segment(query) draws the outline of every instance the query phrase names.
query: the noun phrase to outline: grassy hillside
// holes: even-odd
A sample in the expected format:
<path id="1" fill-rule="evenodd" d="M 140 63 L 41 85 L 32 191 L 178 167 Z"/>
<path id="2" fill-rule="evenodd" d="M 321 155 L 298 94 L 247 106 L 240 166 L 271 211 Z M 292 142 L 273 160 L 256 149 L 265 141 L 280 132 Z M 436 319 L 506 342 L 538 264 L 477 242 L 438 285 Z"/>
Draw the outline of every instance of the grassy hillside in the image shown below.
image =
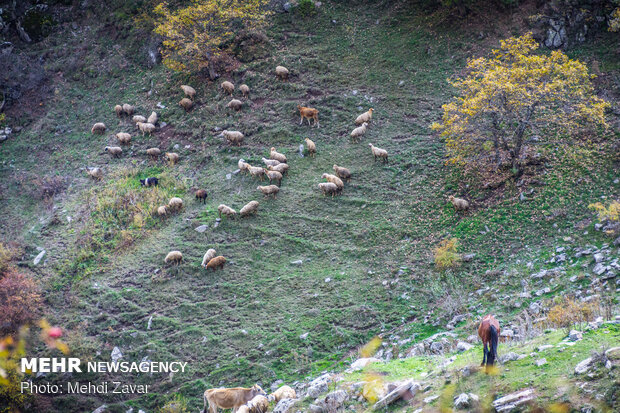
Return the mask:
<path id="1" fill-rule="evenodd" d="M 497 312 L 506 318 L 516 311 L 499 294 L 466 298 L 481 286 L 496 286 L 504 295 L 521 288 L 519 277 L 483 273 L 536 259 L 543 262 L 566 236 L 578 244 L 607 242 L 603 235 L 594 231 L 589 202 L 618 196 L 618 165 L 609 153 L 588 154 L 578 162 L 567 161 L 543 172 L 538 185 L 524 189 L 510 183 L 495 193 L 467 190 L 444 164 L 443 143 L 428 130 L 452 92 L 444 80 L 464 67 L 467 58 L 487 54 L 500 38 L 523 31 L 520 20 L 502 14 L 478 25 L 450 23 L 409 9 L 329 2 L 314 16 L 278 15 L 269 31 L 269 56 L 245 63 L 229 77 L 237 84 L 247 83 L 253 92 L 240 113 L 231 113 L 217 83 L 175 74 L 160 66 L 148 70 L 128 59 L 126 45 L 94 21 L 71 35 L 68 28 L 32 47 L 31 54 L 47 49 L 46 67 L 53 76 L 54 93 L 34 114 L 19 117 L 24 129 L 0 146 L 2 198 L 1 236 L 25 244 L 28 254 L 21 264 L 34 273 L 46 292 L 48 318 L 74 332 L 73 347 L 79 353 L 106 361 L 116 345 L 127 360 L 189 360 L 189 373 L 172 377 L 135 376 L 135 383 L 154 383 L 151 394 L 128 401 L 118 397 L 88 398 L 56 397 L 49 402 L 59 411 L 84 411 L 106 403 L 124 412 L 124 404 L 152 410 L 179 392 L 196 408 L 206 387 L 294 381 L 336 367 L 351 351 L 377 334 L 403 326 L 418 339 L 426 338 L 460 311 Z M 257 166 L 273 145 L 288 156 L 290 168 L 276 200 L 263 199 L 251 177 L 234 174 L 239 157 Z M 432 249 L 445 237 L 458 237 L 462 252 L 476 254 L 474 260 L 453 271 L 438 273 L 432 264 Z M 597 42 L 570 52 L 584 61 L 599 60 L 601 70 L 617 78 L 620 67 L 612 35 L 601 35 Z M 112 106 L 126 101 L 147 117 L 153 109 L 167 125 L 150 136 L 140 136 L 130 120 L 116 118 Z M 348 167 L 354 176 L 339 198 L 326 198 L 318 191 L 321 173 L 331 172 L 333 163 Z M 261 202 L 255 218 L 216 221 L 218 204 L 224 203 L 238 210 L 251 199 Z M 358 145 L 348 139 L 356 115 L 373 106 L 373 125 Z M 160 220 L 151 210 L 172 196 L 184 198 L 184 212 Z M 214 248 L 229 260 L 223 271 L 207 272 L 199 265 L 205 250 Z M 110 159 L 102 148 L 116 143 L 115 132 L 132 132 L 134 140 L 119 159 Z M 320 129 L 298 124 L 297 104 L 315 107 L 320 110 Z M 197 91 L 197 106 L 187 114 L 178 105 L 181 84 L 192 84 Z M 153 146 L 182 155 L 178 166 L 148 159 L 143 152 Z M 454 192 L 473 200 L 473 210 L 458 215 L 445 199 Z M 247 141 L 240 147 L 230 147 L 219 134 L 222 129 L 243 130 Z M 391 160 L 386 166 L 373 161 L 368 142 L 389 150 Z M 307 136 L 317 144 L 317 157 L 299 157 L 297 148 Z M 164 266 L 163 259 L 170 250 L 182 250 L 185 261 L 179 268 Z M 82 168 L 101 165 L 106 175 L 101 183 L 89 180 Z M 138 179 L 150 176 L 163 178 L 157 193 L 139 186 Z M 293 72 L 289 83 L 276 81 L 272 70 L 281 63 Z M 206 207 L 193 199 L 193 187 L 209 191 Z M 31 265 L 38 246 L 48 251 L 43 265 Z M 104 122 L 108 129 L 103 137 L 89 133 L 94 122 Z M 612 80 L 607 86 L 613 98 L 619 87 Z M 46 186 L 54 188 L 52 198 L 43 195 Z M 548 297 L 568 288 L 562 282 Z M 194 230 L 203 223 L 209 226 L 203 234 Z M 487 37 L 477 40 L 482 27 Z M 527 202 L 518 199 L 527 190 Z"/>

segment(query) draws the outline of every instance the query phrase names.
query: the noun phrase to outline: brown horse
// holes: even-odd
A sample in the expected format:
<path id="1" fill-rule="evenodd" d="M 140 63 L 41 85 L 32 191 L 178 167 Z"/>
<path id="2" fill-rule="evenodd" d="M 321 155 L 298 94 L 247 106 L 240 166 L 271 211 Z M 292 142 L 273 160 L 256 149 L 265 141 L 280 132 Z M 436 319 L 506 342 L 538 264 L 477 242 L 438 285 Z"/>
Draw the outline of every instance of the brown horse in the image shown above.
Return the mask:
<path id="1" fill-rule="evenodd" d="M 500 326 L 498 321 L 490 314 L 483 317 L 478 329 L 478 334 L 483 343 L 483 360 L 481 366 L 482 368 L 486 363 L 487 368 L 494 365 L 497 355 L 498 339 L 500 332 Z"/>

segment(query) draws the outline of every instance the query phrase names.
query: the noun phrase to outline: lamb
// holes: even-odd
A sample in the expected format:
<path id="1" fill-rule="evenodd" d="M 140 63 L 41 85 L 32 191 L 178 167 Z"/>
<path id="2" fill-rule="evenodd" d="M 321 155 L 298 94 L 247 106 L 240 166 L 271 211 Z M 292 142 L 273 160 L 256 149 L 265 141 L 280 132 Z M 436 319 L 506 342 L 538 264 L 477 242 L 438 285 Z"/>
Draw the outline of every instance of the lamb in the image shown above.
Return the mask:
<path id="1" fill-rule="evenodd" d="M 239 90 L 241 91 L 243 96 L 246 98 L 249 96 L 250 88 L 245 84 L 241 84 L 243 85 L 239 86 Z"/>
<path id="2" fill-rule="evenodd" d="M 149 117 L 148 116 L 147 122 L 154 125 L 158 122 L 158 116 L 156 112 L 154 110 Z"/>
<path id="3" fill-rule="evenodd" d="M 142 133 L 143 137 L 145 133 L 150 135 L 156 130 L 156 126 L 154 124 L 150 123 L 148 123 L 138 122 L 137 124 L 140 130 Z"/>
<path id="4" fill-rule="evenodd" d="M 91 129 L 91 133 L 96 134 L 102 134 L 105 132 L 106 128 L 105 124 L 101 122 L 98 122 L 94 124 Z"/>
<path id="5" fill-rule="evenodd" d="M 368 123 L 370 122 L 372 118 L 372 114 L 374 110 L 375 109 L 371 108 L 366 112 L 365 112 L 357 117 L 355 121 L 355 125 L 360 125 L 364 123 Z"/>
<path id="6" fill-rule="evenodd" d="M 387 164 L 388 160 L 388 153 L 386 150 L 379 148 L 373 146 L 373 144 L 369 143 L 369 146 L 374 156 L 375 162 L 378 158 L 382 158 Z"/>
<path id="7" fill-rule="evenodd" d="M 261 191 L 265 196 L 265 197 L 269 197 L 271 194 L 275 200 L 280 188 L 278 186 L 274 185 L 269 185 L 267 186 L 259 186 L 258 185 L 257 190 Z"/>
<path id="8" fill-rule="evenodd" d="M 168 207 L 169 207 L 171 211 L 179 211 L 183 209 L 183 202 L 182 198 L 174 197 L 169 200 Z"/>
<path id="9" fill-rule="evenodd" d="M 241 173 L 242 172 L 249 171 L 250 164 L 245 162 L 242 158 L 238 162 L 238 167 Z"/>
<path id="10" fill-rule="evenodd" d="M 167 216 L 168 210 L 167 206 L 159 206 L 157 209 L 157 214 L 161 217 Z"/>
<path id="11" fill-rule="evenodd" d="M 123 114 L 123 110 L 122 106 L 117 104 L 116 106 L 115 104 L 114 110 L 117 116 L 121 117 Z"/>
<path id="12" fill-rule="evenodd" d="M 102 172 L 101 168 L 95 167 L 91 168 L 86 168 L 86 171 L 88 175 L 92 178 L 96 180 L 101 180 L 103 176 L 103 172 Z"/>
<path id="13" fill-rule="evenodd" d="M 190 86 L 186 85 L 182 85 L 180 86 L 186 96 L 193 100 L 196 94 L 196 92 L 194 88 Z"/>
<path id="14" fill-rule="evenodd" d="M 216 250 L 214 249 L 210 249 L 204 254 L 203 259 L 201 265 L 202 267 L 206 268 L 207 263 L 214 258 L 215 258 L 216 254 Z"/>
<path id="15" fill-rule="evenodd" d="M 173 263 L 177 265 L 178 265 L 182 262 L 183 258 L 182 252 L 178 251 L 170 251 L 165 258 L 165 263 Z"/>
<path id="16" fill-rule="evenodd" d="M 129 104 L 126 104 L 126 103 L 122 105 L 123 110 L 128 116 L 132 116 L 135 111 L 135 107 Z"/>
<path id="17" fill-rule="evenodd" d="M 329 182 L 325 183 L 320 183 L 318 184 L 319 188 L 323 193 L 325 195 L 330 194 L 332 197 L 339 192 L 336 184 Z"/>
<path id="18" fill-rule="evenodd" d="M 184 98 L 179 101 L 179 105 L 184 108 L 184 109 L 186 112 L 192 109 L 193 105 L 193 101 L 187 98 Z"/>
<path id="19" fill-rule="evenodd" d="M 178 161 L 180 157 L 178 153 L 165 153 L 165 158 L 169 161 L 170 165 L 175 165 Z"/>
<path id="20" fill-rule="evenodd" d="M 251 201 L 243 207 L 240 211 L 240 215 L 241 217 L 245 217 L 256 213 L 259 205 L 260 204 L 256 201 Z"/>
<path id="21" fill-rule="evenodd" d="M 154 177 L 149 177 L 145 179 L 141 179 L 140 182 L 141 186 L 149 187 L 153 186 L 157 186 L 159 182 L 158 178 Z"/>
<path id="22" fill-rule="evenodd" d="M 310 126 L 310 119 L 313 119 L 316 126 L 319 127 L 319 123 L 318 116 L 319 111 L 316 109 L 307 107 L 303 107 L 299 105 L 297 107 L 300 113 L 300 125 L 302 125 L 304 119 L 308 119 L 308 123 Z"/>
<path id="23" fill-rule="evenodd" d="M 254 167 L 250 165 L 248 169 L 249 172 L 253 177 L 257 177 L 261 179 L 259 180 L 262 180 L 265 173 L 265 170 L 261 167 Z"/>
<path id="24" fill-rule="evenodd" d="M 161 154 L 161 150 L 158 148 L 154 147 L 146 150 L 146 154 L 151 157 L 154 158 L 156 158 L 160 156 Z"/>
<path id="25" fill-rule="evenodd" d="M 135 115 L 132 117 L 132 121 L 137 124 L 140 123 L 146 123 L 147 119 L 143 116 L 139 115 Z"/>
<path id="26" fill-rule="evenodd" d="M 284 175 L 285 174 L 286 174 L 289 168 L 289 165 L 285 163 L 281 163 L 279 164 L 274 166 L 270 165 L 268 167 L 269 170 L 273 171 L 277 171 Z"/>
<path id="27" fill-rule="evenodd" d="M 342 191 L 343 187 L 344 189 L 344 184 L 342 180 L 338 177 L 334 175 L 325 173 L 323 174 L 322 174 L 321 178 L 325 179 L 329 182 L 333 183 L 338 187 L 338 191 Z"/>
<path id="28" fill-rule="evenodd" d="M 116 134 L 116 138 L 117 138 L 120 144 L 129 144 L 131 141 L 131 136 L 129 133 L 121 132 Z"/>
<path id="29" fill-rule="evenodd" d="M 122 148 L 113 146 L 108 146 L 106 147 L 105 148 L 105 152 L 107 152 L 113 157 L 119 157 L 122 153 Z"/>
<path id="30" fill-rule="evenodd" d="M 457 211 L 458 210 L 464 211 L 468 209 L 469 209 L 470 204 L 467 200 L 459 198 L 457 198 L 452 195 L 448 197 L 449 202 L 451 202 Z"/>
<path id="31" fill-rule="evenodd" d="M 237 146 L 240 146 L 244 139 L 244 134 L 238 131 L 232 131 L 224 130 L 222 133 L 227 140 L 232 144 L 237 144 Z"/>
<path id="32" fill-rule="evenodd" d="M 247 405 L 249 407 L 250 413 L 266 413 L 269 408 L 269 401 L 265 396 L 261 395 L 256 395 L 253 399 L 248 402 Z"/>
<path id="33" fill-rule="evenodd" d="M 355 142 L 359 142 L 359 138 L 366 133 L 366 131 L 368 123 L 364 122 L 363 124 L 362 122 L 362 126 L 356 128 L 352 131 L 350 135 L 353 141 Z"/>
<path id="34" fill-rule="evenodd" d="M 314 157 L 314 156 L 316 152 L 316 146 L 314 142 L 308 138 L 305 138 L 306 145 L 308 152 L 310 156 Z"/>
<path id="35" fill-rule="evenodd" d="M 276 151 L 275 147 L 272 147 L 270 150 L 270 158 L 273 159 L 274 159 L 282 163 L 287 163 L 287 159 L 285 155 Z"/>
<path id="36" fill-rule="evenodd" d="M 236 99 L 232 99 L 227 105 L 227 107 L 235 110 L 238 111 L 242 108 L 243 104 L 240 100 Z"/>
<path id="37" fill-rule="evenodd" d="M 271 394 L 270 394 L 268 398 L 272 401 L 273 401 L 277 404 L 280 400 L 285 399 L 296 399 L 297 397 L 295 390 L 289 386 L 285 385 L 284 385 Z"/>
<path id="38" fill-rule="evenodd" d="M 278 186 L 281 186 L 282 175 L 280 172 L 276 171 L 272 171 L 265 169 L 265 173 L 269 179 L 270 185 L 273 180 L 274 180 L 278 182 Z"/>
<path id="39" fill-rule="evenodd" d="M 280 79 L 284 81 L 288 79 L 289 73 L 289 71 L 286 67 L 282 66 L 277 66 L 275 70 L 276 76 Z"/>
<path id="40" fill-rule="evenodd" d="M 221 219 L 222 214 L 226 215 L 227 219 L 228 218 L 234 219 L 235 214 L 236 216 L 236 211 L 226 205 L 222 204 L 221 203 L 218 207 L 219 216 Z"/>
<path id="41" fill-rule="evenodd" d="M 230 95 L 232 95 L 234 90 L 234 84 L 229 81 L 224 81 L 223 83 L 222 81 L 221 87 L 224 91 Z"/>
<path id="42" fill-rule="evenodd" d="M 337 176 L 342 179 L 348 182 L 351 178 L 351 173 L 347 168 L 341 167 L 335 164 L 333 166 L 334 171 L 335 171 Z"/>
<path id="43" fill-rule="evenodd" d="M 195 191 L 195 198 L 198 200 L 200 200 L 204 203 L 202 204 L 206 204 L 207 195 L 207 191 L 203 189 L 200 189 Z"/>
<path id="44" fill-rule="evenodd" d="M 215 271 L 219 268 L 223 269 L 224 265 L 226 262 L 226 258 L 223 256 L 217 256 L 210 260 L 207 264 L 205 268 L 208 269 L 212 269 Z"/>

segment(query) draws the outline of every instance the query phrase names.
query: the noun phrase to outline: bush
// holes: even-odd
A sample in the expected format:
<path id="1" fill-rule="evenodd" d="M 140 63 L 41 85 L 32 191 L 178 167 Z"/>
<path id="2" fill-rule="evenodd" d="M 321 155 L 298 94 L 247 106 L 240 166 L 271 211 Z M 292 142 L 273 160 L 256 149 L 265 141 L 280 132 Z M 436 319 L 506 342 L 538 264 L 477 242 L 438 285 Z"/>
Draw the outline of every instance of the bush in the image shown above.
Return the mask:
<path id="1" fill-rule="evenodd" d="M 597 307 L 595 303 L 578 302 L 571 298 L 566 297 L 564 298 L 556 297 L 555 304 L 550 310 L 548 314 L 548 319 L 556 328 L 564 328 L 567 333 L 576 325 L 584 322 L 588 322 L 592 320 L 595 314 Z"/>
<path id="2" fill-rule="evenodd" d="M 37 285 L 32 278 L 9 267 L 0 280 L 0 334 L 8 334 L 16 332 L 21 326 L 30 322 L 36 318 L 41 302 L 41 296 Z"/>
<path id="3" fill-rule="evenodd" d="M 180 395 L 176 395 L 174 399 L 170 401 L 160 408 L 158 412 L 161 413 L 184 413 L 188 412 L 187 401 Z"/>
<path id="4" fill-rule="evenodd" d="M 438 269 L 444 270 L 450 268 L 454 268 L 459 266 L 461 262 L 461 258 L 457 251 L 458 245 L 458 241 L 455 237 L 450 239 L 446 239 L 441 242 L 438 247 L 435 248 L 434 253 L 434 258 L 435 264 Z"/>
<path id="5" fill-rule="evenodd" d="M 0 241 L 0 278 L 10 267 L 10 262 L 14 259 L 21 254 L 21 250 L 17 246 L 9 244 L 1 243 Z"/>
<path id="6" fill-rule="evenodd" d="M 316 14 L 317 10 L 313 0 L 300 0 L 295 10 L 297 13 L 304 17 L 312 16 L 312 15 Z"/>

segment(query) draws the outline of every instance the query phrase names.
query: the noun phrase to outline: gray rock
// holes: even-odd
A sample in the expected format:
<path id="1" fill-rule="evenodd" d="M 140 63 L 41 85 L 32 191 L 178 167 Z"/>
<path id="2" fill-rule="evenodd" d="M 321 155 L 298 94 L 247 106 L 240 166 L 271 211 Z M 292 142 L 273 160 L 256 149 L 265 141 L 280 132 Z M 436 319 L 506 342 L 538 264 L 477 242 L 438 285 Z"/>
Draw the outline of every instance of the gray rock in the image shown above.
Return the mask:
<path id="1" fill-rule="evenodd" d="M 461 394 L 454 398 L 454 404 L 455 408 L 459 409 L 463 409 L 471 407 L 474 404 L 479 401 L 479 400 L 478 396 L 472 393 L 461 393 Z"/>
<path id="2" fill-rule="evenodd" d="M 373 411 L 382 410 L 386 407 L 392 403 L 408 394 L 408 397 L 413 397 L 417 392 L 420 388 L 420 385 L 412 380 L 407 380 L 402 384 L 397 387 L 382 398 L 373 405 Z"/>
<path id="3" fill-rule="evenodd" d="M 273 413 L 287 413 L 291 412 L 292 413 L 292 410 L 295 405 L 298 401 L 297 399 L 281 399 L 274 408 Z"/>
<path id="4" fill-rule="evenodd" d="M 119 348 L 118 347 L 114 347 L 111 353 L 111 358 L 112 362 L 117 362 L 119 359 L 123 357 L 123 355 Z"/>
<path id="5" fill-rule="evenodd" d="M 195 231 L 196 231 L 200 233 L 204 233 L 207 230 L 208 226 L 206 225 L 201 225 L 197 227 L 196 226 Z"/>
<path id="6" fill-rule="evenodd" d="M 459 341 L 456 347 L 457 351 L 462 352 L 470 350 L 472 347 L 473 349 L 473 345 L 470 344 L 462 341 Z"/>
<path id="7" fill-rule="evenodd" d="M 554 345 L 540 345 L 542 346 L 538 346 L 537 349 L 538 352 L 542 352 L 554 347 Z"/>
<path id="8" fill-rule="evenodd" d="M 348 398 L 347 392 L 343 390 L 337 390 L 326 395 L 324 401 L 328 411 L 333 412 L 337 411 L 345 402 Z"/>
<path id="9" fill-rule="evenodd" d="M 423 401 L 426 405 L 427 404 L 431 403 L 439 398 L 439 395 L 434 395 L 424 398 Z"/>
<path id="10" fill-rule="evenodd" d="M 289 2 L 287 2 L 283 4 L 283 10 L 286 12 L 290 12 L 290 11 L 292 8 L 292 4 Z"/>
<path id="11" fill-rule="evenodd" d="M 270 385 L 270 389 L 273 391 L 277 390 L 284 382 L 282 379 L 278 379 Z"/>
<path id="12" fill-rule="evenodd" d="M 594 254 L 593 257 L 595 261 L 595 263 L 599 263 L 603 261 L 605 257 L 604 254 L 603 254 L 599 252 Z"/>
<path id="13" fill-rule="evenodd" d="M 319 396 L 319 395 L 328 391 L 328 385 L 331 381 L 331 376 L 327 373 L 310 382 L 308 386 L 307 395 L 308 397 L 315 398 Z"/>
<path id="14" fill-rule="evenodd" d="M 607 269 L 605 265 L 601 263 L 597 263 L 593 269 L 594 270 L 592 270 L 594 274 L 599 275 L 603 274 Z"/>
<path id="15" fill-rule="evenodd" d="M 301 265 L 303 264 L 303 260 L 300 259 L 300 260 L 291 261 L 290 264 L 293 265 Z"/>
<path id="16" fill-rule="evenodd" d="M 305 333 L 300 335 L 299 338 L 303 340 L 306 340 L 308 338 L 309 334 L 309 332 L 307 332 Z"/>
<path id="17" fill-rule="evenodd" d="M 34 258 L 33 263 L 35 266 L 39 264 L 43 258 L 45 256 L 46 252 L 45 250 L 41 250 L 38 255 Z"/>
<path id="18" fill-rule="evenodd" d="M 576 341 L 581 340 L 583 336 L 582 332 L 580 332 L 576 330 L 571 330 L 568 337 L 570 341 Z"/>
<path id="19" fill-rule="evenodd" d="M 548 363 L 547 362 L 546 358 L 542 358 L 538 360 L 536 360 L 536 366 L 538 366 L 539 367 L 544 365 Z"/>
<path id="20" fill-rule="evenodd" d="M 534 400 L 535 396 L 533 389 L 527 389 L 514 393 L 510 394 L 495 400 L 496 401 L 491 402 L 497 413 L 509 412 L 515 409 L 519 406 L 529 402 L 529 401 Z"/>
<path id="21" fill-rule="evenodd" d="M 442 354 L 444 351 L 444 345 L 442 342 L 438 341 L 431 343 L 430 348 L 430 350 L 434 353 L 438 354 Z"/>
<path id="22" fill-rule="evenodd" d="M 93 411 L 92 413 L 105 413 L 107 410 L 107 405 L 103 404 L 105 405 L 102 405 Z"/>
<path id="23" fill-rule="evenodd" d="M 370 357 L 366 358 L 362 358 L 358 359 L 354 362 L 351 365 L 351 369 L 355 371 L 360 370 L 367 366 L 368 364 L 377 362 L 381 362 L 381 360 L 373 357 Z"/>
<path id="24" fill-rule="evenodd" d="M 511 361 L 517 360 L 519 359 L 519 355 L 517 353 L 513 352 L 511 352 L 498 356 L 498 359 L 501 364 L 505 364 L 506 362 Z"/>
<path id="25" fill-rule="evenodd" d="M 593 357 L 589 357 L 577 364 L 574 370 L 575 374 L 582 374 L 586 373 L 593 367 L 594 363 Z"/>

